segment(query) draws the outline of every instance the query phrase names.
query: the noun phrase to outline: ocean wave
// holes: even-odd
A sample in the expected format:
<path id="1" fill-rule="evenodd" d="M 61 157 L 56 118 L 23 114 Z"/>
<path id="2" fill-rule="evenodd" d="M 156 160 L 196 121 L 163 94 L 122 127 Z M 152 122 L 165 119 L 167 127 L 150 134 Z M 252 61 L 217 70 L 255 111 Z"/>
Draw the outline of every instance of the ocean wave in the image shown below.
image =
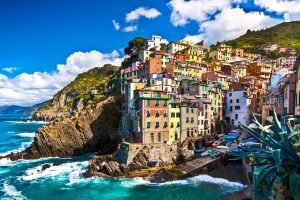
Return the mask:
<path id="1" fill-rule="evenodd" d="M 3 166 L 8 166 L 14 161 L 12 161 L 8 158 L 4 158 L 0 159 L 0 167 Z"/>
<path id="2" fill-rule="evenodd" d="M 24 196 L 23 196 L 21 192 L 16 189 L 13 185 L 9 185 L 6 180 L 6 182 L 4 182 L 2 191 L 4 192 L 4 197 L 8 197 L 3 199 L 10 199 L 21 200 L 28 199 Z"/>
<path id="3" fill-rule="evenodd" d="M 134 187 L 140 185 L 150 185 L 157 186 L 176 185 L 191 185 L 203 183 L 210 183 L 218 185 L 226 186 L 227 187 L 240 189 L 244 187 L 244 185 L 238 182 L 232 182 L 226 179 L 219 178 L 215 178 L 205 174 L 201 174 L 203 175 L 200 175 L 182 180 L 171 181 L 163 183 L 152 183 L 148 181 L 141 178 L 125 179 L 119 179 L 123 181 L 122 182 L 121 185 L 125 187 Z"/>
<path id="4" fill-rule="evenodd" d="M 17 134 L 17 136 L 21 137 L 25 137 L 34 138 L 35 136 L 35 132 L 25 132 Z"/>
<path id="5" fill-rule="evenodd" d="M 21 159 L 13 161 L 8 158 L 4 158 L 0 159 L 0 167 L 3 166 L 11 166 L 9 167 L 14 166 L 20 164 L 29 163 L 33 163 L 37 162 L 44 161 L 52 159 L 57 159 L 60 157 L 43 157 L 45 158 L 33 159 L 29 160 Z M 64 158 L 59 158 L 62 159 Z"/>
<path id="6" fill-rule="evenodd" d="M 28 141 L 30 142 L 22 142 L 19 147 L 19 148 L 7 151 L 7 152 L 0 153 L 0 156 L 4 156 L 9 154 L 12 153 L 16 153 L 24 150 L 29 147 L 32 143 L 32 141 Z"/>
<path id="7" fill-rule="evenodd" d="M 70 181 L 66 184 L 73 184 L 75 183 L 82 178 L 81 174 L 88 164 L 88 161 L 78 162 L 64 163 L 57 166 L 53 166 L 52 162 L 48 165 L 52 166 L 42 171 L 42 166 L 45 164 L 32 168 L 26 170 L 25 173 L 26 174 L 21 177 L 21 180 L 26 181 L 31 181 L 39 179 L 56 178 L 58 177 L 56 176 L 63 176 L 62 179 L 68 178 L 69 180 Z"/>

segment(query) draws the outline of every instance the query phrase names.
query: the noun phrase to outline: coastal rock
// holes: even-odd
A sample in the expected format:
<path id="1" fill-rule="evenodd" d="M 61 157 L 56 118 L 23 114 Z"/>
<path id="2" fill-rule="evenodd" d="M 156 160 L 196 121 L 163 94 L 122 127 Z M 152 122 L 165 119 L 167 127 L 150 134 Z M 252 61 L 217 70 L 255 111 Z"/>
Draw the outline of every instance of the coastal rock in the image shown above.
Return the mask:
<path id="1" fill-rule="evenodd" d="M 40 120 L 50 121 L 36 132 L 34 141 L 29 148 L 19 153 L 13 153 L 6 156 L 12 160 L 23 159 L 37 159 L 41 157 L 64 157 L 77 156 L 100 151 L 103 154 L 108 154 L 115 151 L 120 141 L 119 132 L 119 128 L 121 117 L 121 112 L 123 97 L 117 92 L 109 89 L 112 82 L 117 83 L 117 79 L 114 75 L 119 68 L 109 65 L 99 68 L 94 68 L 85 73 L 78 75 L 78 77 L 61 91 L 57 93 L 49 103 L 44 105 L 33 115 L 33 119 Z M 99 90 L 98 96 L 92 96 L 89 91 L 96 86 Z"/>
<path id="2" fill-rule="evenodd" d="M 42 167 L 42 171 L 46 170 L 46 169 L 51 167 L 51 165 L 49 164 L 44 164 Z"/>

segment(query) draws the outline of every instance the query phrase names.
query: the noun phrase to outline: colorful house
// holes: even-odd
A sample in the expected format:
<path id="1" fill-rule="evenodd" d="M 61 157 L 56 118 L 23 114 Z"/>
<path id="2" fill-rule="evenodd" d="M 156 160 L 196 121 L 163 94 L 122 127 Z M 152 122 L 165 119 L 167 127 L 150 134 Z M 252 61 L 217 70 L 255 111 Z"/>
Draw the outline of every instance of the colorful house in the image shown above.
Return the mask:
<path id="1" fill-rule="evenodd" d="M 137 117 L 138 117 L 139 130 L 135 134 L 136 141 L 146 144 L 153 143 L 159 143 L 168 142 L 169 138 L 169 123 L 168 104 L 170 97 L 168 94 L 162 91 L 141 90 L 137 90 L 137 94 L 138 104 L 136 105 L 138 109 Z"/>
<path id="2" fill-rule="evenodd" d="M 169 143 L 171 143 L 179 139 L 180 139 L 180 104 L 181 100 L 179 99 L 172 99 L 170 100 L 169 101 Z"/>

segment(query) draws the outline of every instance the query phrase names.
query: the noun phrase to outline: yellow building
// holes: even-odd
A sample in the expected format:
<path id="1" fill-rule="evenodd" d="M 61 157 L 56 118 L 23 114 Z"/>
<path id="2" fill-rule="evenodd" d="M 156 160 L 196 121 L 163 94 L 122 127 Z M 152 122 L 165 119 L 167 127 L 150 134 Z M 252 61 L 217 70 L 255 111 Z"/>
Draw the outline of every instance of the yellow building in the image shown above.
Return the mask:
<path id="1" fill-rule="evenodd" d="M 200 79 L 203 73 L 203 71 L 201 67 L 198 63 L 186 62 L 172 62 L 174 63 L 169 62 L 167 65 L 167 72 L 171 73 L 175 76 L 173 77 L 179 78 L 185 76 L 189 76 L 198 79 Z"/>
<path id="2" fill-rule="evenodd" d="M 180 138 L 180 99 L 174 99 L 169 101 L 169 121 L 169 143 L 171 143 L 175 141 Z"/>
<path id="3" fill-rule="evenodd" d="M 209 65 L 212 66 L 214 69 L 214 71 L 220 73 L 221 71 L 221 67 L 220 63 L 216 62 L 214 62 Z"/>
<path id="4" fill-rule="evenodd" d="M 203 49 L 198 48 L 200 47 L 195 46 L 191 46 L 183 50 L 184 54 L 188 55 L 187 56 L 187 60 L 198 63 L 202 63 L 203 55 L 204 54 Z"/>
<path id="5" fill-rule="evenodd" d="M 219 118 L 221 121 L 223 118 L 222 110 L 223 104 L 223 95 L 221 86 L 218 85 L 218 83 L 216 83 L 215 86 L 211 87 L 209 87 L 209 98 L 211 101 L 211 110 L 214 118 Z"/>
<path id="6" fill-rule="evenodd" d="M 251 62 L 248 67 L 247 70 L 247 74 L 249 75 L 256 76 L 260 76 L 261 78 L 270 79 L 272 71 L 272 65 L 268 63 L 256 62 Z"/>

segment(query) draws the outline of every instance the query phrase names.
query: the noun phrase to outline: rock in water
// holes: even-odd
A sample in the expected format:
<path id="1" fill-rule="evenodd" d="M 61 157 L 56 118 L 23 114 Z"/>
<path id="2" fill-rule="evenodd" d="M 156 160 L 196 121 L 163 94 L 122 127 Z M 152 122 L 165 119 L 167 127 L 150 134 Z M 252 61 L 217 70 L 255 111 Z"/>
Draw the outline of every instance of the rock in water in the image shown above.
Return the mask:
<path id="1" fill-rule="evenodd" d="M 44 164 L 42 167 L 42 171 L 46 170 L 46 169 L 51 167 L 51 165 L 49 164 Z"/>

